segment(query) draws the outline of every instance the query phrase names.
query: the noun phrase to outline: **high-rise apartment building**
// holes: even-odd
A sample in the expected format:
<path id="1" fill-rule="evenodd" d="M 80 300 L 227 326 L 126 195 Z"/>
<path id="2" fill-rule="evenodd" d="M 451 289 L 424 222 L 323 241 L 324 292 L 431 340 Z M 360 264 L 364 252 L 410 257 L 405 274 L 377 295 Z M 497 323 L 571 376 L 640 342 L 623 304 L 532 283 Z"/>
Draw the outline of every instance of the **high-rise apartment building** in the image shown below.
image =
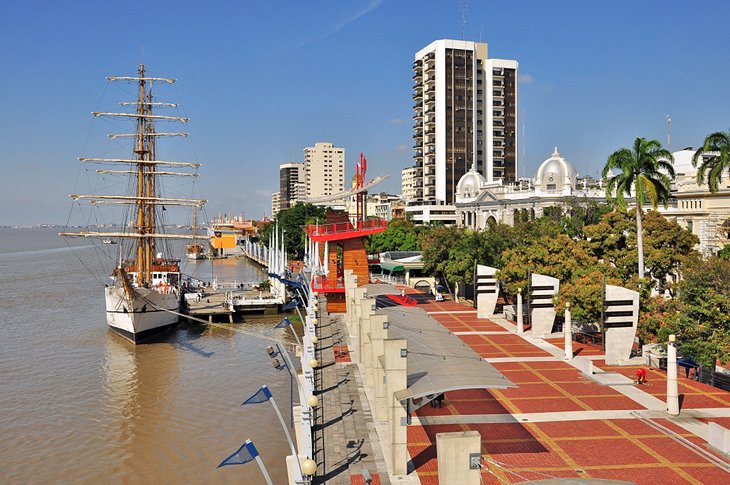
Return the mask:
<path id="1" fill-rule="evenodd" d="M 304 199 L 305 195 L 305 163 L 295 163 L 291 162 L 280 165 L 280 187 L 279 196 L 280 210 L 284 210 L 294 206 L 296 202 Z"/>
<path id="2" fill-rule="evenodd" d="M 277 193 L 272 193 L 271 198 L 271 211 L 272 217 L 276 216 L 279 212 L 281 209 L 280 196 L 280 192 L 275 192 Z"/>
<path id="3" fill-rule="evenodd" d="M 315 143 L 315 147 L 308 147 L 304 149 L 304 165 L 306 192 L 306 197 L 316 197 L 336 194 L 344 191 L 344 173 L 345 149 L 334 147 L 332 143 L 321 142 Z"/>
<path id="4" fill-rule="evenodd" d="M 407 167 L 401 171 L 401 196 L 402 200 L 406 201 L 413 201 L 416 197 L 416 190 L 415 181 L 416 177 L 417 169 L 416 167 Z"/>
<path id="5" fill-rule="evenodd" d="M 517 167 L 517 86 L 518 62 L 511 60 L 489 59 L 487 44 L 468 41 L 438 40 L 416 53 L 413 65 L 414 134 L 415 198 L 409 204 L 413 206 L 453 206 L 457 185 L 460 178 L 473 167 L 490 182 L 499 180 L 510 181 L 516 179 Z M 433 212 L 433 208 L 420 211 L 414 207 L 410 210 L 417 221 L 427 222 L 418 215 Z M 437 211 L 441 216 L 450 211 L 445 207 Z M 449 218 L 439 217 L 447 223 Z"/>

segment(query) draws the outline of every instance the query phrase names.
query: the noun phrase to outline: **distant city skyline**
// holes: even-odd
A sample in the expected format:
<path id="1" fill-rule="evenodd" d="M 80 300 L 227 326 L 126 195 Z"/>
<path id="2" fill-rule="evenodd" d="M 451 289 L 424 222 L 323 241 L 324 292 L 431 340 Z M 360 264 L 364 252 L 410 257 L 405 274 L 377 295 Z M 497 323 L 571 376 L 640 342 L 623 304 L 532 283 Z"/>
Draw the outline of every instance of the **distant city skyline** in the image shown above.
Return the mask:
<path id="1" fill-rule="evenodd" d="M 192 156 L 202 163 L 199 194 L 209 200 L 207 215 L 230 212 L 256 218 L 271 212 L 271 194 L 279 190 L 279 164 L 303 161 L 302 149 L 324 139 L 347 151 L 345 180 L 350 180 L 360 151 L 368 157 L 369 175 L 391 175 L 377 190 L 399 194 L 401 170 L 413 164 L 412 58 L 415 52 L 437 39 L 463 39 L 488 43 L 490 57 L 514 59 L 520 62 L 519 95 L 519 176 L 530 176 L 556 145 L 582 175 L 598 175 L 609 154 L 640 136 L 657 139 L 667 146 L 671 116 L 671 150 L 699 145 L 709 132 L 730 129 L 730 96 L 726 95 L 730 68 L 725 49 L 730 3 L 718 0 L 692 4 L 678 1 L 612 2 L 556 1 L 472 2 L 464 19 L 457 1 L 352 0 L 317 4 L 289 1 L 273 3 L 223 2 L 211 5 L 191 1 L 109 4 L 87 1 L 69 3 L 44 1 L 4 2 L 0 7 L 3 76 L 0 80 L 0 167 L 0 225 L 63 224 L 80 179 L 86 176 L 76 157 L 98 153 L 99 134 L 110 132 L 109 125 L 93 124 L 90 112 L 118 100 L 107 86 L 105 76 L 132 74 L 143 57 L 150 75 L 178 78 L 170 94 L 182 103 L 190 122 Z M 134 32 L 144 16 L 143 30 Z"/>

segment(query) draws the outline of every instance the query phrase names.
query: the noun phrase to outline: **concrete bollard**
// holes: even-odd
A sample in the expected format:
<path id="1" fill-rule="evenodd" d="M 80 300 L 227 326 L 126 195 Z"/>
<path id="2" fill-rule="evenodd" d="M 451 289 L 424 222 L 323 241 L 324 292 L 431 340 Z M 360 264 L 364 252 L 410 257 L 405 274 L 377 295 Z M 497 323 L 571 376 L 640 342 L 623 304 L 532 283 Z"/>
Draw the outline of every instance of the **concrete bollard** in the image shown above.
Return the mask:
<path id="1" fill-rule="evenodd" d="M 563 330 L 564 330 L 564 337 L 565 355 L 564 359 L 569 360 L 573 358 L 572 333 L 572 325 L 570 309 L 570 304 L 568 301 L 566 304 L 565 319 Z"/>
<path id="2" fill-rule="evenodd" d="M 517 333 L 524 333 L 523 313 L 522 306 L 522 288 L 518 289 L 517 302 L 516 310 L 517 314 Z"/>
<path id="3" fill-rule="evenodd" d="M 585 357 L 575 357 L 573 360 L 574 365 L 586 376 L 593 376 L 593 361 Z"/>
<path id="4" fill-rule="evenodd" d="M 667 414 L 674 416 L 680 415 L 679 404 L 677 370 L 677 353 L 675 345 L 675 335 L 670 335 L 667 347 Z"/>
<path id="5" fill-rule="evenodd" d="M 479 485 L 480 481 L 481 469 L 479 465 L 481 461 L 481 434 L 475 430 L 465 432 L 438 433 L 436 437 L 438 469 L 438 477 L 440 485 Z M 472 463 L 473 459 L 477 463 Z"/>

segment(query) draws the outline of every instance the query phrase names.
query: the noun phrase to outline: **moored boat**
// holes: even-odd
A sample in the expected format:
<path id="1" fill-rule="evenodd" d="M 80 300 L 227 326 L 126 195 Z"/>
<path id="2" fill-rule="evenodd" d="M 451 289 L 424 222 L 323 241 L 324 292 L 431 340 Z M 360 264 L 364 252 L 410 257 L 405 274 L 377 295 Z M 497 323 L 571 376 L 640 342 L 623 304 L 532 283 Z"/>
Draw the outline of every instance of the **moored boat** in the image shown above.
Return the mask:
<path id="1" fill-rule="evenodd" d="M 123 170 L 96 170 L 103 174 L 123 175 L 129 178 L 127 186 L 133 189 L 131 193 L 122 195 L 72 194 L 74 201 L 89 200 L 92 206 L 114 204 L 128 207 L 119 232 L 61 232 L 61 236 L 101 238 L 103 244 L 114 244 L 119 241 L 119 252 L 110 277 L 112 283 L 105 285 L 105 299 L 107 322 L 111 329 L 136 343 L 177 324 L 180 314 L 182 297 L 181 292 L 180 259 L 173 257 L 167 241 L 173 239 L 192 239 L 194 245 L 197 234 L 167 234 L 163 211 L 175 206 L 198 209 L 207 201 L 201 199 L 166 197 L 162 192 L 161 177 L 197 177 L 198 163 L 165 161 L 157 158 L 157 141 L 159 137 L 187 136 L 187 133 L 157 132 L 156 122 L 187 122 L 188 118 L 153 114 L 157 108 L 175 108 L 176 104 L 153 101 L 152 84 L 173 84 L 176 80 L 169 78 L 147 77 L 143 63 L 138 69 L 138 75 L 130 77 L 109 77 L 109 81 L 129 82 L 136 85 L 138 94 L 136 101 L 120 103 L 135 108 L 127 112 L 95 112 L 93 116 L 132 119 L 135 124 L 135 132 L 109 135 L 111 139 L 132 138 L 132 158 L 79 158 L 84 163 L 123 165 Z M 168 167 L 174 167 L 175 171 L 170 171 Z"/>

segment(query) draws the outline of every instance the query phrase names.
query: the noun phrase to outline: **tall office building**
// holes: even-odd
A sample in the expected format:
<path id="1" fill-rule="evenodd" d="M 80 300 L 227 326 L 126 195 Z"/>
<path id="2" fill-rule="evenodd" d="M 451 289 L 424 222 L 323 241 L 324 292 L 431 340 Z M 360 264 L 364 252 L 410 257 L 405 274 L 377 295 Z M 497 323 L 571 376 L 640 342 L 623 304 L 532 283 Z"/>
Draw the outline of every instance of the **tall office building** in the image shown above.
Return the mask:
<path id="1" fill-rule="evenodd" d="M 279 198 L 280 210 L 284 210 L 294 206 L 297 201 L 303 200 L 304 196 L 305 172 L 305 163 L 295 163 L 291 162 L 280 165 L 280 185 Z"/>
<path id="2" fill-rule="evenodd" d="M 473 167 L 490 182 L 515 180 L 517 172 L 517 85 L 518 61 L 488 58 L 488 44 L 454 40 L 438 40 L 416 53 L 413 65 L 414 135 L 415 188 L 416 196 L 410 203 L 413 207 L 409 210 L 417 221 L 442 220 L 450 223 L 457 184 L 461 177 Z M 428 213 L 440 215 L 431 219 Z M 429 206 L 448 206 L 437 209 Z"/>
<path id="3" fill-rule="evenodd" d="M 316 197 L 335 194 L 344 191 L 344 173 L 345 149 L 334 147 L 332 143 L 321 142 L 315 143 L 315 147 L 308 147 L 304 149 L 304 165 L 306 192 L 306 197 Z"/>

